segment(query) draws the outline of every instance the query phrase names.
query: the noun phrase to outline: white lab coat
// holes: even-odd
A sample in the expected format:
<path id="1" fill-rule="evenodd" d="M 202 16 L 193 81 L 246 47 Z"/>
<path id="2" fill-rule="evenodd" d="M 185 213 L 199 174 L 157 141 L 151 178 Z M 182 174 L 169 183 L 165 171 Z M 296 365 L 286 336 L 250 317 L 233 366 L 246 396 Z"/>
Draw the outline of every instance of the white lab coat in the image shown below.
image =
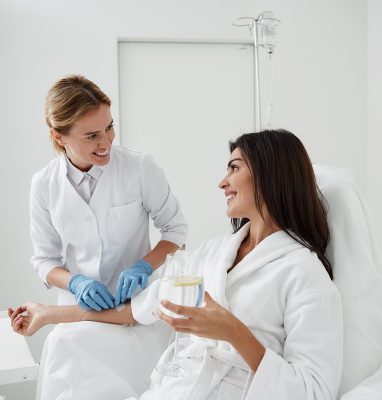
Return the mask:
<path id="1" fill-rule="evenodd" d="M 153 220 L 155 225 L 161 232 L 161 239 L 173 242 L 180 246 L 185 243 L 187 227 L 176 199 L 171 192 L 162 170 L 155 165 L 151 156 L 113 145 L 110 162 L 106 165 L 88 204 L 81 198 L 67 178 L 67 166 L 63 155 L 50 162 L 44 169 L 34 175 L 31 188 L 31 234 L 34 251 L 31 261 L 36 271 L 48 287 L 46 276 L 55 266 L 63 266 L 75 274 L 79 273 L 103 282 L 114 295 L 120 272 L 150 252 L 149 231 L 149 215 Z M 148 385 L 150 372 L 168 343 L 170 331 L 163 323 L 157 323 L 153 326 L 141 326 L 131 327 L 92 323 L 77 323 L 57 326 L 49 335 L 45 343 L 39 375 L 37 398 L 42 400 L 85 399 L 121 399 L 128 388 L 139 394 Z M 76 304 L 74 296 L 66 290 L 59 290 L 58 303 L 62 305 Z"/>
<path id="2" fill-rule="evenodd" d="M 335 398 L 341 378 L 343 340 L 341 303 L 338 291 L 315 254 L 299 244 L 283 232 L 274 233 L 265 239 L 227 275 L 227 271 L 235 259 L 238 248 L 248 230 L 249 224 L 236 233 L 210 242 L 200 247 L 194 257 L 204 257 L 204 272 L 205 286 L 214 299 L 244 322 L 267 350 L 255 374 L 251 374 L 245 362 L 228 343 L 195 337 L 181 340 L 185 346 L 179 355 L 180 361 L 191 373 L 181 378 L 163 378 L 153 371 L 151 388 L 141 396 L 139 400 L 213 400 L 234 400 L 242 398 L 248 400 L 329 400 Z M 148 324 L 154 320 L 151 311 L 157 281 L 132 301 L 133 314 L 136 320 Z M 159 365 L 171 358 L 172 349 L 168 348 L 161 358 Z"/>
<path id="3" fill-rule="evenodd" d="M 71 273 L 84 275 L 102 282 L 114 293 L 120 272 L 150 252 L 149 231 L 149 214 L 153 220 L 155 225 L 161 232 L 161 239 L 173 242 L 180 246 L 185 243 L 187 228 L 176 199 L 171 192 L 162 170 L 155 165 L 151 156 L 116 146 L 112 146 L 110 162 L 105 166 L 89 204 L 81 198 L 67 178 L 67 166 L 63 155 L 53 160 L 43 169 L 34 175 L 32 182 L 30 207 L 31 223 L 30 229 L 34 251 L 31 261 L 40 278 L 46 283 L 46 276 L 55 266 L 65 266 Z M 74 296 L 66 290 L 60 290 L 58 304 L 76 304 Z"/>

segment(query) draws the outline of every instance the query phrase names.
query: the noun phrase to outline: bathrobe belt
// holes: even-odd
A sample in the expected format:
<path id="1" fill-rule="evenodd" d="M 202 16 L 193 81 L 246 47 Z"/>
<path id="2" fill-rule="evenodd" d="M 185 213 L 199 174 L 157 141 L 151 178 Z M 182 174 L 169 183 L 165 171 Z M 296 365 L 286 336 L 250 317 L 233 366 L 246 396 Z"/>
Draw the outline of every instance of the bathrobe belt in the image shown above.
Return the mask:
<path id="1" fill-rule="evenodd" d="M 253 374 L 252 370 L 238 354 L 232 350 L 228 350 L 228 343 L 227 345 L 227 349 L 217 346 L 215 341 L 198 341 L 179 353 L 179 357 L 192 358 L 203 358 L 197 379 L 192 390 L 190 392 L 186 400 L 197 400 L 204 399 L 219 383 L 229 372 L 234 367 L 239 368 L 248 373 L 247 381 L 243 383 L 243 399 L 245 395 L 250 378 L 252 378 Z M 183 342 L 190 343 L 190 339 L 180 339 L 180 345 Z M 224 362 L 217 365 L 219 361 Z M 215 347 L 212 343 L 215 342 Z"/>

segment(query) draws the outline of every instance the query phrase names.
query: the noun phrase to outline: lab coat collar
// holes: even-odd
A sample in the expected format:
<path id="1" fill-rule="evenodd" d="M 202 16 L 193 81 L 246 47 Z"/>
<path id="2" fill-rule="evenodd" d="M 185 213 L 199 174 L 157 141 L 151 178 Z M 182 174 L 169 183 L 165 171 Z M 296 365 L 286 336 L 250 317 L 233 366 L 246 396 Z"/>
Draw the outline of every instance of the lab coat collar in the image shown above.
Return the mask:
<path id="1" fill-rule="evenodd" d="M 89 208 L 94 214 L 103 213 L 107 211 L 104 206 L 105 202 L 105 198 L 110 192 L 110 186 L 113 180 L 111 176 L 114 170 L 112 165 L 114 161 L 113 152 L 112 150 L 110 160 L 108 164 L 102 167 L 96 166 L 95 170 L 99 171 L 101 174 L 88 205 L 77 192 L 68 178 L 68 168 L 72 168 L 67 163 L 66 159 L 64 154 L 60 156 L 60 175 L 61 179 L 64 184 L 61 189 L 61 192 L 63 196 L 70 198 L 79 205 L 78 210 L 79 213 L 84 212 L 86 209 L 89 213 Z M 82 174 L 84 174 L 83 172 L 76 169 Z M 69 161 L 68 159 L 69 164 L 72 165 Z"/>

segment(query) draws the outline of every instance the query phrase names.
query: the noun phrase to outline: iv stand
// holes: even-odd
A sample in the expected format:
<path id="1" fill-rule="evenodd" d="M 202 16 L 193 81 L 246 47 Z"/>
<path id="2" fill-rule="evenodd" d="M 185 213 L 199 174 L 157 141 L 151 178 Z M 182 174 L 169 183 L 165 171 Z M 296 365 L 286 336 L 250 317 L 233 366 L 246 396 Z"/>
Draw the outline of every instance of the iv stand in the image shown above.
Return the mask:
<path id="1" fill-rule="evenodd" d="M 257 132 L 261 131 L 261 115 L 260 92 L 259 68 L 258 47 L 258 35 L 257 22 L 258 21 L 254 20 L 253 29 L 253 34 L 254 44 L 253 48 L 254 54 L 254 72 L 255 94 L 255 131 Z"/>
<path id="2" fill-rule="evenodd" d="M 280 22 L 280 20 L 273 18 L 273 13 L 269 11 L 264 11 L 256 19 L 252 17 L 241 17 L 236 19 L 232 24 L 235 26 L 241 27 L 246 26 L 250 31 L 251 37 L 253 37 L 254 67 L 254 80 L 255 88 L 254 92 L 255 98 L 255 119 L 254 124 L 256 132 L 260 131 L 262 128 L 261 119 L 260 84 L 259 73 L 259 61 L 258 50 L 259 46 L 264 47 L 270 56 L 273 52 L 276 43 L 275 38 L 275 28 Z M 261 36 L 261 43 L 259 43 L 259 32 Z"/>

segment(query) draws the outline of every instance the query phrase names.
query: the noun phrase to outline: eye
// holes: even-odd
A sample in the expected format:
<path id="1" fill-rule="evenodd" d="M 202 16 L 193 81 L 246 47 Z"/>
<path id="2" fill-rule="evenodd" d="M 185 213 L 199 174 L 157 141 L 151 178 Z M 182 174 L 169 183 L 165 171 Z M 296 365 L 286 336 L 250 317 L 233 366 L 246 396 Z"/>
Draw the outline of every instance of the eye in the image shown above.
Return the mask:
<path id="1" fill-rule="evenodd" d="M 94 140 L 97 136 L 97 134 L 92 134 L 87 137 L 89 140 Z"/>
<path id="2" fill-rule="evenodd" d="M 231 171 L 235 171 L 239 169 L 239 167 L 235 164 L 231 164 L 230 167 Z"/>
<path id="3" fill-rule="evenodd" d="M 110 125 L 105 129 L 108 131 L 114 128 L 114 124 L 112 124 Z"/>

